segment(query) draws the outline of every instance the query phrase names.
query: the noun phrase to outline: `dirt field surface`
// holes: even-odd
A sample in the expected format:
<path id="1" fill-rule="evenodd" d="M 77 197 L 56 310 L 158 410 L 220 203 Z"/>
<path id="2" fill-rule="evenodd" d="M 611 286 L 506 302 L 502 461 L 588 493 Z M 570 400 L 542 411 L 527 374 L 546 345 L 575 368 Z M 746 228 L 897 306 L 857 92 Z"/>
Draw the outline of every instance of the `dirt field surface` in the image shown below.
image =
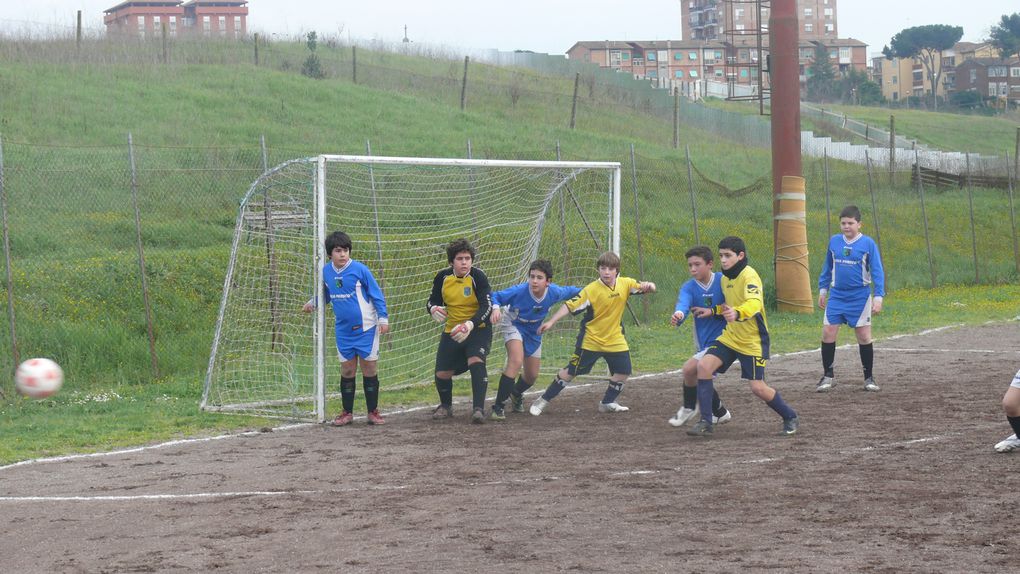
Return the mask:
<path id="1" fill-rule="evenodd" d="M 432 422 L 426 410 L 390 414 L 384 427 L 368 427 L 362 417 L 346 429 L 312 425 L 100 455 L 0 467 L 0 572 L 680 572 L 697 570 L 719 572 L 1006 572 L 1015 569 L 1020 503 L 1015 487 L 1020 455 L 996 454 L 991 446 L 1010 433 L 999 401 L 1020 364 L 1020 325 L 1014 322 L 979 327 L 951 328 L 876 343 L 876 376 L 882 391 L 864 392 L 856 346 L 839 348 L 836 363 L 837 387 L 825 395 L 813 391 L 820 372 L 818 352 L 779 356 L 768 364 L 767 379 L 801 415 L 800 434 L 778 437 L 781 421 L 734 374 L 723 375 L 717 388 L 734 417 L 710 438 L 693 438 L 665 423 L 681 404 L 678 375 L 648 376 L 629 382 L 620 400 L 631 412 L 599 415 L 596 408 L 605 384 L 567 388 L 540 417 L 513 413 L 504 424 L 468 425 L 469 409 L 461 403 L 453 420 Z"/>

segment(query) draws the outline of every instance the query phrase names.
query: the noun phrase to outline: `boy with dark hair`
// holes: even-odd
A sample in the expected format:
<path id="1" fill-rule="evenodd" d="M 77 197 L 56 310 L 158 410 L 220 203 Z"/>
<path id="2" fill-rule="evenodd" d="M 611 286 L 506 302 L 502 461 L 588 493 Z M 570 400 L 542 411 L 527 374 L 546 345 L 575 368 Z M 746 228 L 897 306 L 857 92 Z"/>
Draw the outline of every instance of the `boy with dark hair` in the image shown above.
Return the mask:
<path id="1" fill-rule="evenodd" d="M 840 223 L 841 233 L 830 238 L 824 263 L 819 279 L 819 307 L 824 310 L 821 350 L 823 374 L 816 387 L 817 392 L 827 392 L 836 385 L 833 369 L 838 331 L 843 323 L 854 327 L 863 369 L 865 391 L 876 391 L 880 389 L 873 378 L 873 363 L 874 351 L 872 339 L 871 316 L 881 312 L 885 292 L 883 267 L 877 244 L 869 237 L 861 233 L 861 211 L 854 205 L 848 205 L 840 213 Z"/>
<path id="2" fill-rule="evenodd" d="M 686 432 L 693 436 L 708 436 L 713 433 L 712 410 L 713 392 L 713 375 L 736 361 L 740 362 L 742 378 L 749 381 L 752 392 L 783 418 L 782 435 L 791 435 L 797 432 L 799 425 L 797 413 L 784 402 L 778 391 L 765 384 L 764 375 L 770 344 L 763 300 L 763 285 L 756 271 L 748 265 L 746 249 L 743 239 L 730 235 L 719 242 L 719 254 L 722 270 L 722 285 L 725 301 L 711 309 L 703 309 L 696 312 L 697 317 L 707 317 L 714 314 L 723 316 L 727 323 L 721 335 L 708 346 L 706 353 L 698 362 L 697 396 L 702 419 Z"/>
<path id="3" fill-rule="evenodd" d="M 323 299 L 332 306 L 335 317 L 335 339 L 341 366 L 340 388 L 343 412 L 334 419 L 333 426 L 345 426 L 353 422 L 353 407 L 356 391 L 356 372 L 360 363 L 369 424 L 380 425 L 385 422 L 378 410 L 379 385 L 377 365 L 380 336 L 390 331 L 385 298 L 371 271 L 361 262 L 351 259 L 352 241 L 346 233 L 336 230 L 325 239 L 325 249 L 330 261 L 323 266 Z M 310 314 L 315 308 L 315 298 L 303 305 L 302 311 Z"/>
<path id="4" fill-rule="evenodd" d="M 450 266 L 437 273 L 427 305 L 427 310 L 436 321 L 444 324 L 436 354 L 435 383 L 440 402 L 433 412 L 432 419 L 452 418 L 452 376 L 470 370 L 472 385 L 472 423 L 479 424 L 484 423 L 484 403 L 488 383 L 485 359 L 491 347 L 492 330 L 489 324 L 491 309 L 490 286 L 486 275 L 473 265 L 476 255 L 475 249 L 467 239 L 460 238 L 451 242 L 446 249 Z"/>
<path id="5" fill-rule="evenodd" d="M 532 403 L 529 410 L 532 415 L 539 416 L 548 404 L 575 376 L 587 373 L 598 359 L 602 358 L 606 361 L 611 375 L 608 387 L 598 407 L 600 413 L 626 412 L 630 409 L 616 402 L 626 380 L 632 371 L 628 344 L 623 334 L 622 319 L 627 300 L 631 294 L 656 292 L 656 285 L 651 282 L 640 282 L 632 278 L 619 276 L 620 268 L 620 257 L 612 252 L 604 252 L 597 260 L 599 279 L 585 286 L 578 295 L 564 303 L 551 318 L 540 326 L 538 331 L 541 335 L 570 312 L 585 311 L 579 336 L 582 342 L 567 366 L 559 371 L 556 377 L 540 398 Z"/>
<path id="6" fill-rule="evenodd" d="M 1002 400 L 1002 404 L 1008 421 L 1015 433 L 996 444 L 994 448 L 998 453 L 1005 453 L 1020 449 L 1020 370 L 1014 377 Z"/>
<path id="7" fill-rule="evenodd" d="M 713 254 L 707 246 L 699 245 L 690 249 L 685 253 L 691 278 L 680 287 L 674 313 L 671 318 L 671 325 L 676 326 L 683 324 L 689 314 L 695 313 L 700 309 L 711 309 L 718 303 L 725 300 L 721 286 L 722 273 L 713 272 Z M 683 405 L 668 422 L 673 426 L 678 427 L 682 426 L 700 412 L 697 402 L 697 362 L 704 356 L 709 344 L 716 340 L 726 326 L 726 320 L 720 315 L 710 315 L 705 317 L 695 317 L 693 330 L 695 342 L 698 352 L 685 362 L 682 368 L 683 388 Z M 716 391 L 713 395 L 713 424 L 725 423 L 731 420 L 731 414 L 722 404 Z"/>
<path id="8" fill-rule="evenodd" d="M 538 259 L 530 264 L 527 281 L 493 294 L 492 324 L 501 324 L 507 352 L 507 362 L 501 378 L 490 418 L 499 421 L 505 420 L 504 403 L 510 397 L 515 412 L 523 412 L 523 395 L 533 385 L 540 372 L 542 337 L 538 330 L 549 310 L 554 304 L 576 297 L 582 288 L 571 286 L 562 286 L 552 283 L 553 267 L 548 260 Z M 523 365 L 524 372 L 514 382 Z"/>

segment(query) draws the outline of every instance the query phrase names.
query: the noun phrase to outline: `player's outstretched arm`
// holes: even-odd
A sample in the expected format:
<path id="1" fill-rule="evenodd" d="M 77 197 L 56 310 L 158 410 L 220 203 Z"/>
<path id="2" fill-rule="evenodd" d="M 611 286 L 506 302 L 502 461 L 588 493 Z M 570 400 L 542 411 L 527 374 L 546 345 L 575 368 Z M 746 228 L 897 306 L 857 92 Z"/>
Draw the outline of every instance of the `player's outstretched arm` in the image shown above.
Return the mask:
<path id="1" fill-rule="evenodd" d="M 540 325 L 538 329 L 538 334 L 543 334 L 554 326 L 556 322 L 565 317 L 570 311 L 566 304 L 560 306 L 554 314 L 545 322 Z"/>

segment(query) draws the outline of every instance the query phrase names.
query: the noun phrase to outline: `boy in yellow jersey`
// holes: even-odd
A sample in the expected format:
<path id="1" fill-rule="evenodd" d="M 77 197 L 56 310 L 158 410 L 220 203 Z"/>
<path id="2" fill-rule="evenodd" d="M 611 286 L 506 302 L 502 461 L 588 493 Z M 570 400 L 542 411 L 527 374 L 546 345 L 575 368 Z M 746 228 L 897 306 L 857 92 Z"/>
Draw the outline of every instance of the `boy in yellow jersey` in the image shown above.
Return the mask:
<path id="1" fill-rule="evenodd" d="M 473 409 L 471 423 L 484 424 L 484 404 L 488 381 L 485 360 L 491 348 L 492 329 L 489 320 L 492 309 L 489 283 L 485 274 L 473 265 L 477 253 L 469 241 L 462 238 L 451 242 L 446 249 L 450 266 L 440 271 L 435 278 L 427 306 L 428 311 L 436 321 L 444 324 L 436 355 L 435 384 L 441 402 L 433 412 L 432 419 L 452 418 L 452 376 L 468 371 L 471 375 Z"/>
<path id="2" fill-rule="evenodd" d="M 539 327 L 540 334 L 548 330 L 558 321 L 569 313 L 581 311 L 586 312 L 581 327 L 579 348 L 566 367 L 560 370 L 554 380 L 542 395 L 531 404 L 530 413 L 535 416 L 540 415 L 548 404 L 575 376 L 587 373 L 598 359 L 602 358 L 606 361 L 611 375 L 608 388 L 597 410 L 602 413 L 627 412 L 628 408 L 616 402 L 626 380 L 632 371 L 628 344 L 623 336 L 622 319 L 627 300 L 631 294 L 656 292 L 656 284 L 619 276 L 620 257 L 612 252 L 604 252 L 597 260 L 599 279 L 589 284 L 575 297 L 565 302 L 550 319 Z"/>
<path id="3" fill-rule="evenodd" d="M 725 302 L 712 308 L 699 309 L 695 313 L 701 318 L 715 314 L 723 316 L 727 322 L 722 334 L 708 346 L 706 354 L 698 362 L 697 394 L 702 419 L 686 432 L 693 436 L 710 436 L 713 432 L 712 411 L 713 389 L 713 374 L 737 361 L 741 364 L 742 378 L 750 382 L 752 392 L 783 418 L 782 435 L 792 435 L 797 432 L 799 424 L 796 412 L 785 403 L 778 392 L 767 385 L 764 379 L 765 366 L 769 355 L 769 336 L 763 301 L 763 285 L 757 272 L 749 266 L 744 242 L 740 237 L 729 236 L 719 242 L 719 255 L 723 276 L 722 285 Z"/>

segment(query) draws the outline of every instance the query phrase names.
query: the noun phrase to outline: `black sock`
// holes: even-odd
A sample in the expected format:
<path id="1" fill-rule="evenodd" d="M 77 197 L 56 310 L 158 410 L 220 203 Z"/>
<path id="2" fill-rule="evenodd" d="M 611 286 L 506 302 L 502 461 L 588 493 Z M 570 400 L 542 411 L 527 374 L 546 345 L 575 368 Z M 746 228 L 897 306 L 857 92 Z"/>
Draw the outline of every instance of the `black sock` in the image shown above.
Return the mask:
<path id="1" fill-rule="evenodd" d="M 827 343 L 823 341 L 821 344 L 821 351 L 824 376 L 833 377 L 833 367 L 835 356 L 836 346 L 836 342 Z"/>
<path id="2" fill-rule="evenodd" d="M 342 402 L 342 407 L 345 412 L 353 412 L 353 408 L 356 390 L 356 377 L 345 377 L 341 376 L 340 387 Z"/>
<path id="3" fill-rule="evenodd" d="M 874 351 L 873 342 L 866 345 L 859 345 L 859 350 L 865 379 L 871 378 L 872 376 Z"/>
<path id="4" fill-rule="evenodd" d="M 717 417 L 721 417 L 726 414 L 727 410 L 722 404 L 718 393 L 714 389 L 713 394 L 713 415 Z"/>
<path id="5" fill-rule="evenodd" d="M 365 399 L 368 412 L 372 412 L 378 408 L 379 388 L 378 375 L 369 377 L 363 375 L 363 386 L 365 395 Z"/>
<path id="6" fill-rule="evenodd" d="M 683 385 L 683 407 L 692 410 L 697 407 L 697 386 L 691 386 Z"/>
<path id="7" fill-rule="evenodd" d="M 436 375 L 435 380 L 436 389 L 438 393 L 441 405 L 448 407 L 452 407 L 452 391 L 453 383 L 452 378 L 441 378 Z"/>
<path id="8" fill-rule="evenodd" d="M 484 408 L 485 398 L 488 384 L 486 363 L 480 362 L 469 365 L 469 370 L 471 375 L 472 389 L 472 404 L 474 409 L 480 409 Z"/>
<path id="9" fill-rule="evenodd" d="M 1020 416 L 1013 417 L 1007 416 L 1007 418 L 1013 430 L 1017 437 L 1020 437 Z"/>
<path id="10" fill-rule="evenodd" d="M 494 407 L 502 408 L 504 403 L 509 397 L 514 387 L 514 380 L 503 373 L 500 378 L 494 405 Z"/>
<path id="11" fill-rule="evenodd" d="M 525 380 L 523 375 L 518 377 L 518 378 L 513 388 L 512 393 L 515 397 L 522 397 L 524 393 L 532 387 L 534 383 L 529 383 Z"/>

